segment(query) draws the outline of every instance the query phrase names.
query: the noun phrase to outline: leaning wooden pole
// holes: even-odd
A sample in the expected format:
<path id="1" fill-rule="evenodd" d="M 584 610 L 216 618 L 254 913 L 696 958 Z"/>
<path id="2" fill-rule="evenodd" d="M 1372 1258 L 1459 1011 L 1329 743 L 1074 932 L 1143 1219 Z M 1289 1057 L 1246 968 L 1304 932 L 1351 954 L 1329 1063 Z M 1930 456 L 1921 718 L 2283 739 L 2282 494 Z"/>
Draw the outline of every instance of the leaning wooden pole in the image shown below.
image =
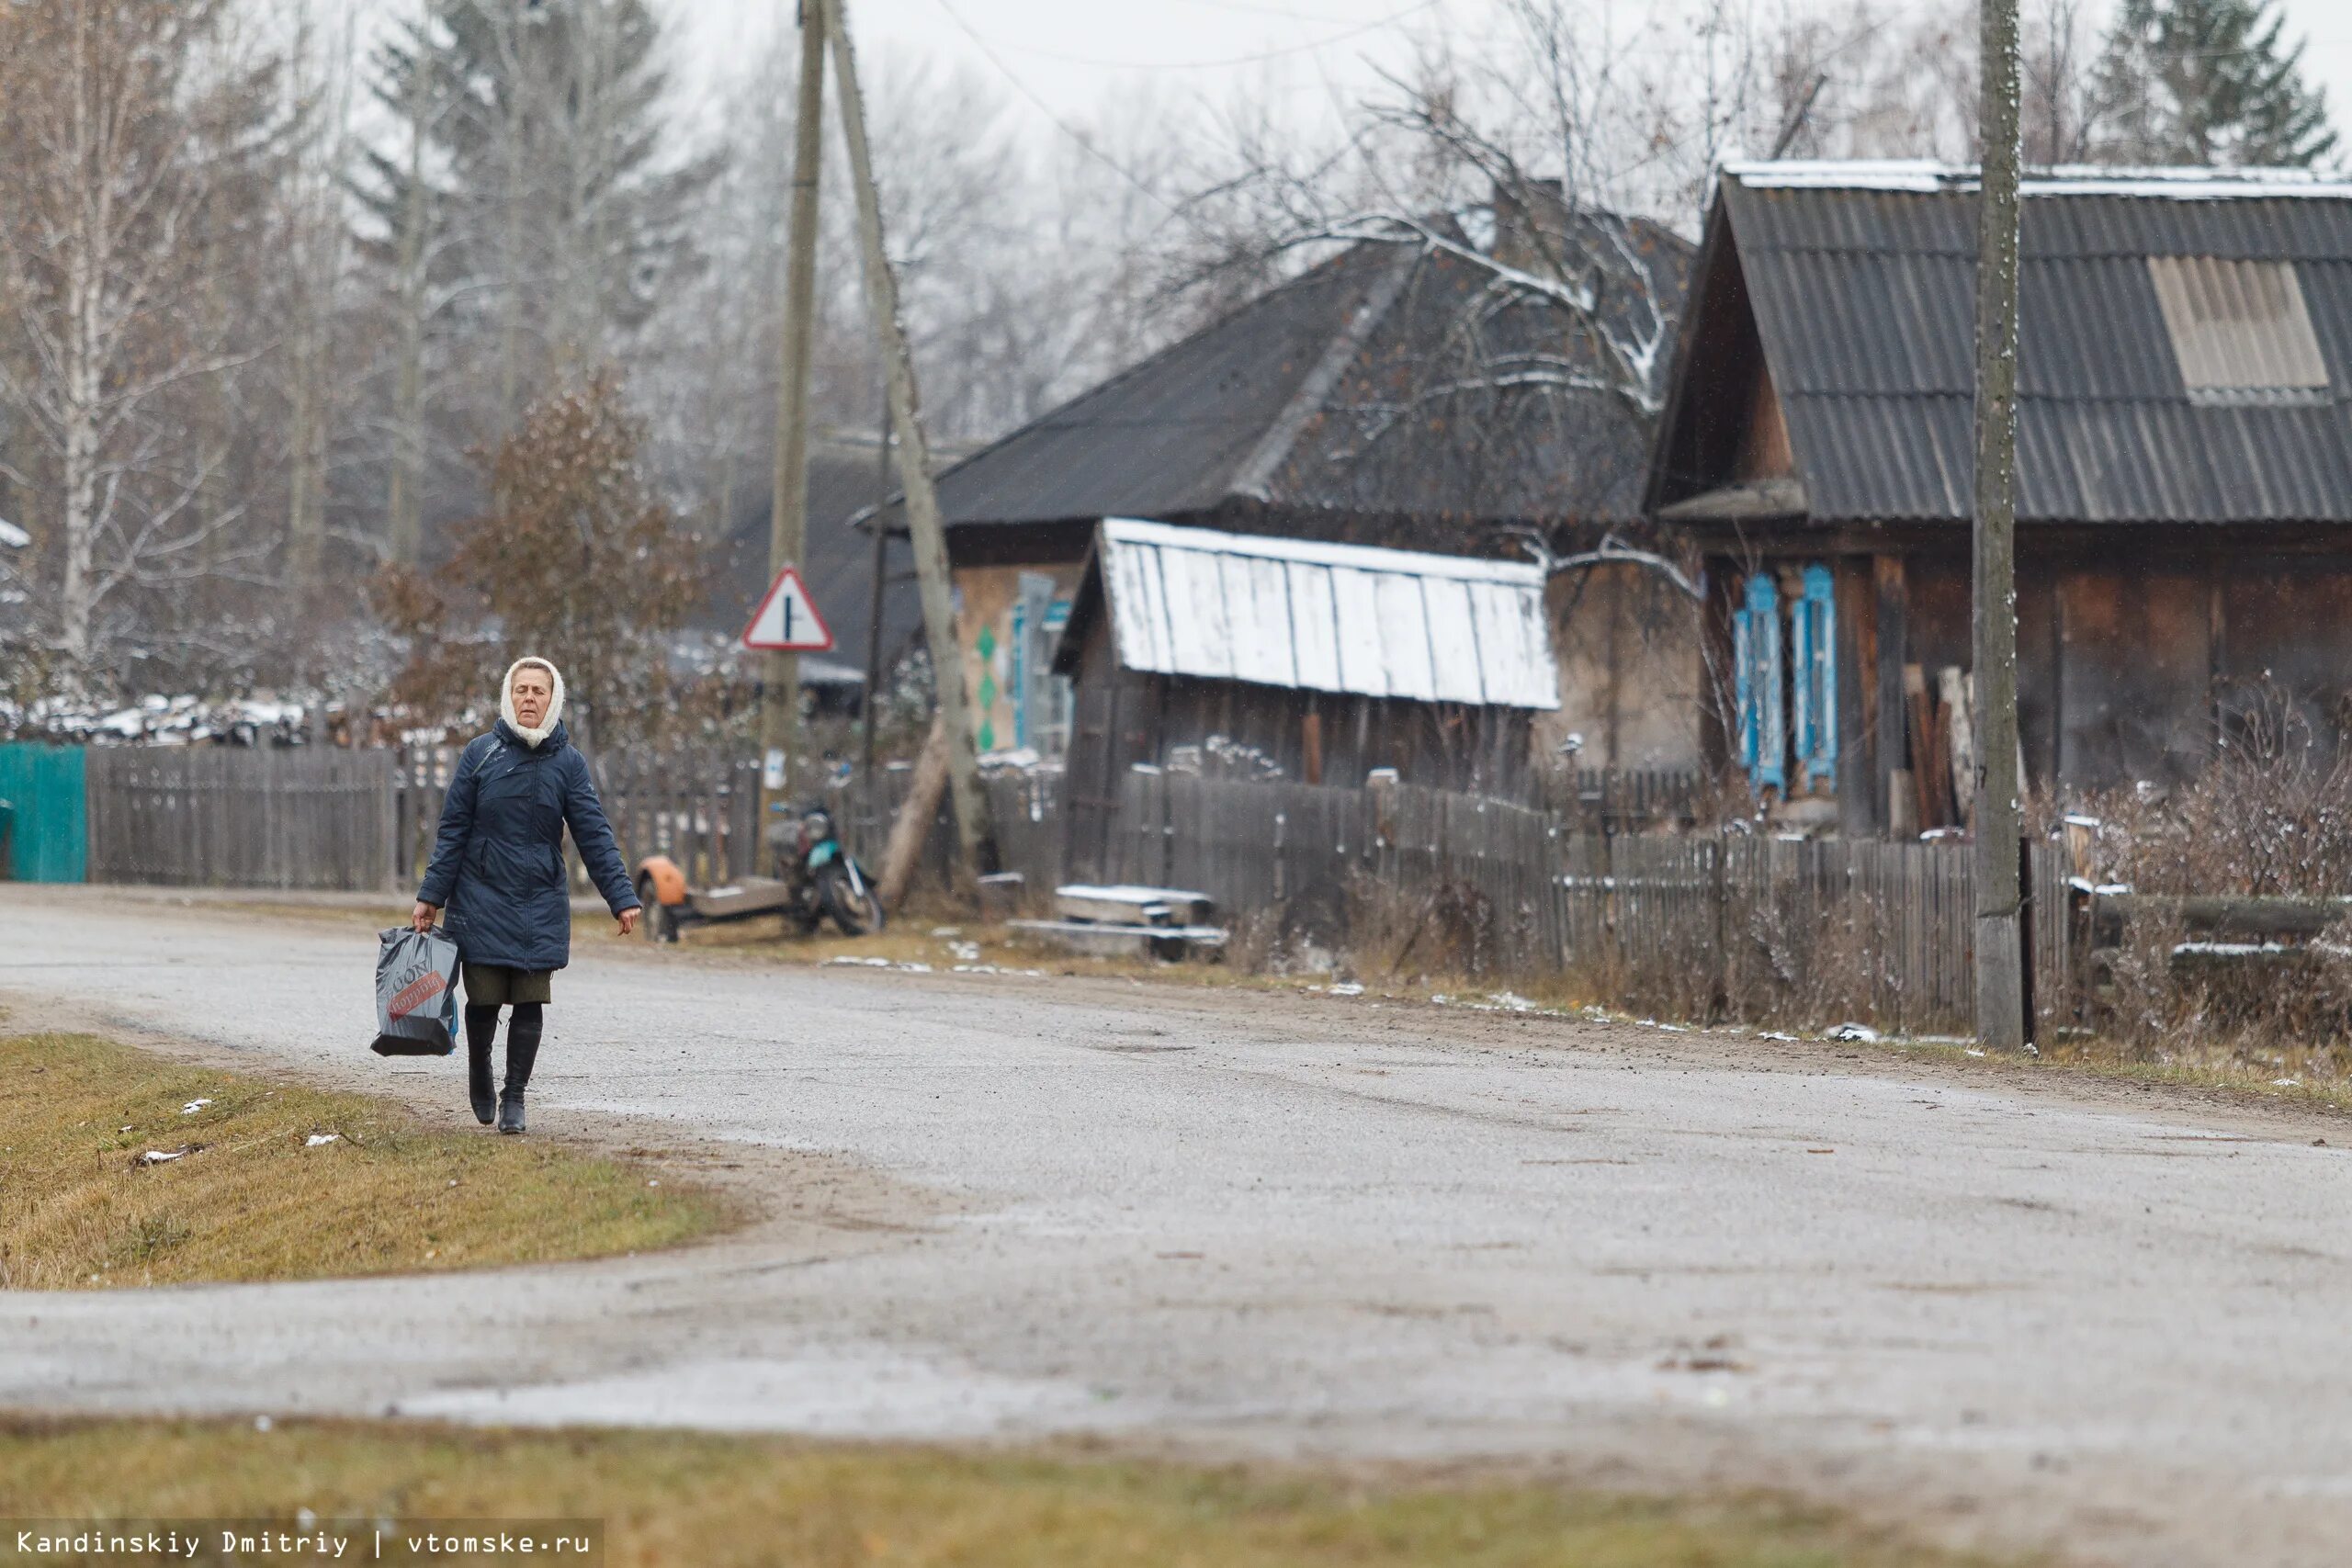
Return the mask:
<path id="1" fill-rule="evenodd" d="M 803 0 L 799 20 L 802 48 L 797 92 L 795 148 L 785 275 L 776 427 L 773 471 L 769 577 L 804 560 L 807 520 L 807 459 L 818 231 L 826 19 L 816 0 Z M 763 752 L 761 820 L 767 824 L 789 795 L 789 759 L 800 742 L 798 657 L 793 652 L 771 650 L 761 654 L 760 739 Z"/>
<path id="2" fill-rule="evenodd" d="M 919 389 L 899 308 L 897 282 L 885 248 L 878 192 L 873 174 L 861 92 L 841 0 L 809 0 L 821 13 L 832 54 L 841 116 L 856 199 L 870 313 L 882 338 L 893 426 L 898 439 L 899 470 L 947 756 L 947 774 L 967 884 L 999 869 L 993 823 L 980 783 L 977 748 L 956 631 L 944 523 L 930 473 L 928 445 L 920 419 Z"/>
<path id="3" fill-rule="evenodd" d="M 1977 299 L 1973 527 L 1973 653 L 1977 709 L 1974 973 L 1976 1032 L 1986 1048 L 2017 1051 L 2026 1046 L 2021 942 L 2020 829 L 2022 783 L 2018 768 L 2015 536 L 2019 261 L 2018 178 L 2020 152 L 2018 0 L 1980 0 L 1982 75 L 1980 243 Z"/>

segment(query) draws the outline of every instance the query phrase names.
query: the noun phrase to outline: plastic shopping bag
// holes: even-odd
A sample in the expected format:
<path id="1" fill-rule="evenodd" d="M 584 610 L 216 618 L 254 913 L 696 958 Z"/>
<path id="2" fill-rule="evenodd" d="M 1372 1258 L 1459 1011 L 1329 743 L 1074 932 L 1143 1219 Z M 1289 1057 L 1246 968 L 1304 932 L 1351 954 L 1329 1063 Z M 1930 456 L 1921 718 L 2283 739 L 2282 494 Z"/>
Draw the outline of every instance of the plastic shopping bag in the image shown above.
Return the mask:
<path id="1" fill-rule="evenodd" d="M 447 1055 L 454 1051 L 457 1032 L 458 945 L 438 931 L 420 932 L 408 928 L 381 931 L 376 981 L 378 1033 L 371 1049 L 384 1055 Z"/>

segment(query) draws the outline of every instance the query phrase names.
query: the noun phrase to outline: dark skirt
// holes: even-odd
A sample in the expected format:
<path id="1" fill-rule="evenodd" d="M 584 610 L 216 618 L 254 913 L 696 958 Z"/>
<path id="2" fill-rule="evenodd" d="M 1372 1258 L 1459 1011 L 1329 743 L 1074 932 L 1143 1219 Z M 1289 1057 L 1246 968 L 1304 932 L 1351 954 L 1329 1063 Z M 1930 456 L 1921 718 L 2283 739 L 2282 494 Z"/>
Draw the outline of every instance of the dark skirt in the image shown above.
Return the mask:
<path id="1" fill-rule="evenodd" d="M 468 1007 L 551 1002 L 551 970 L 531 970 L 496 964 L 463 963 L 462 973 L 465 1001 Z"/>

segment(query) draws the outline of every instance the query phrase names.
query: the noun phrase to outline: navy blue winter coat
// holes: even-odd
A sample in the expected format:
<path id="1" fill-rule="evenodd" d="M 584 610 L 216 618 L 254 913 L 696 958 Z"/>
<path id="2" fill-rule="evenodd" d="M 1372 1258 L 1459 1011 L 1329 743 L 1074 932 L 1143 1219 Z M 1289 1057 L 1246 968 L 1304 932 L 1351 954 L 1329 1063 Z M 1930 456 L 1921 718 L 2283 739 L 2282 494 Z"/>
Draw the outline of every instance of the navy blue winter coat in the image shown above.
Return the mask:
<path id="1" fill-rule="evenodd" d="M 567 823 L 583 864 L 614 914 L 640 906 L 582 754 L 571 746 L 560 722 L 534 748 L 502 719 L 492 731 L 468 743 L 458 763 L 441 814 L 435 850 L 418 894 L 418 901 L 444 908 L 444 926 L 464 962 L 543 971 L 567 965 L 571 919 L 562 846 Z"/>

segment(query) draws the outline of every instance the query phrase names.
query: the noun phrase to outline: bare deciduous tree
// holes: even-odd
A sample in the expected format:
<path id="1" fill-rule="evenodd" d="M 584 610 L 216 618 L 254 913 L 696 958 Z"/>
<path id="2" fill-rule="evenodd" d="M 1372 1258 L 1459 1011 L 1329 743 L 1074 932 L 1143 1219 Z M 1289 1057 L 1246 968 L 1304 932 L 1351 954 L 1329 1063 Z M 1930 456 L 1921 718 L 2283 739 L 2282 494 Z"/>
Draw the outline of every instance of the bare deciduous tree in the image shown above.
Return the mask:
<path id="1" fill-rule="evenodd" d="M 260 578 L 267 546 L 232 536 L 249 509 L 244 497 L 206 494 L 228 459 L 216 430 L 192 429 L 185 402 L 215 378 L 253 361 L 266 346 L 234 310 L 206 310 L 199 296 L 225 286 L 204 269 L 251 261 L 232 232 L 251 217 L 256 184 L 285 128 L 272 117 L 271 62 L 246 60 L 230 47 L 223 6 L 211 0 L 34 0 L 0 10 L 0 248 L 16 339 L 0 356 L 0 381 L 33 441 L 10 446 L 7 476 L 31 503 L 26 516 L 55 559 L 53 638 L 71 661 L 87 665 L 108 640 L 100 615 L 126 588 L 171 588 L 214 576 Z"/>
<path id="2" fill-rule="evenodd" d="M 584 739 L 596 725 L 601 738 L 660 728 L 671 683 L 669 645 L 700 595 L 699 540 L 653 492 L 639 462 L 644 426 L 628 410 L 617 376 L 604 370 L 531 403 L 505 439 L 478 453 L 491 506 L 458 527 L 446 583 L 394 565 L 379 576 L 377 604 L 410 642 L 410 660 L 396 688 L 420 715 L 452 718 L 474 701 L 502 659 L 484 639 L 448 635 L 451 627 L 496 623 L 506 647 L 542 652 L 564 668 L 574 699 L 572 722 Z"/>

